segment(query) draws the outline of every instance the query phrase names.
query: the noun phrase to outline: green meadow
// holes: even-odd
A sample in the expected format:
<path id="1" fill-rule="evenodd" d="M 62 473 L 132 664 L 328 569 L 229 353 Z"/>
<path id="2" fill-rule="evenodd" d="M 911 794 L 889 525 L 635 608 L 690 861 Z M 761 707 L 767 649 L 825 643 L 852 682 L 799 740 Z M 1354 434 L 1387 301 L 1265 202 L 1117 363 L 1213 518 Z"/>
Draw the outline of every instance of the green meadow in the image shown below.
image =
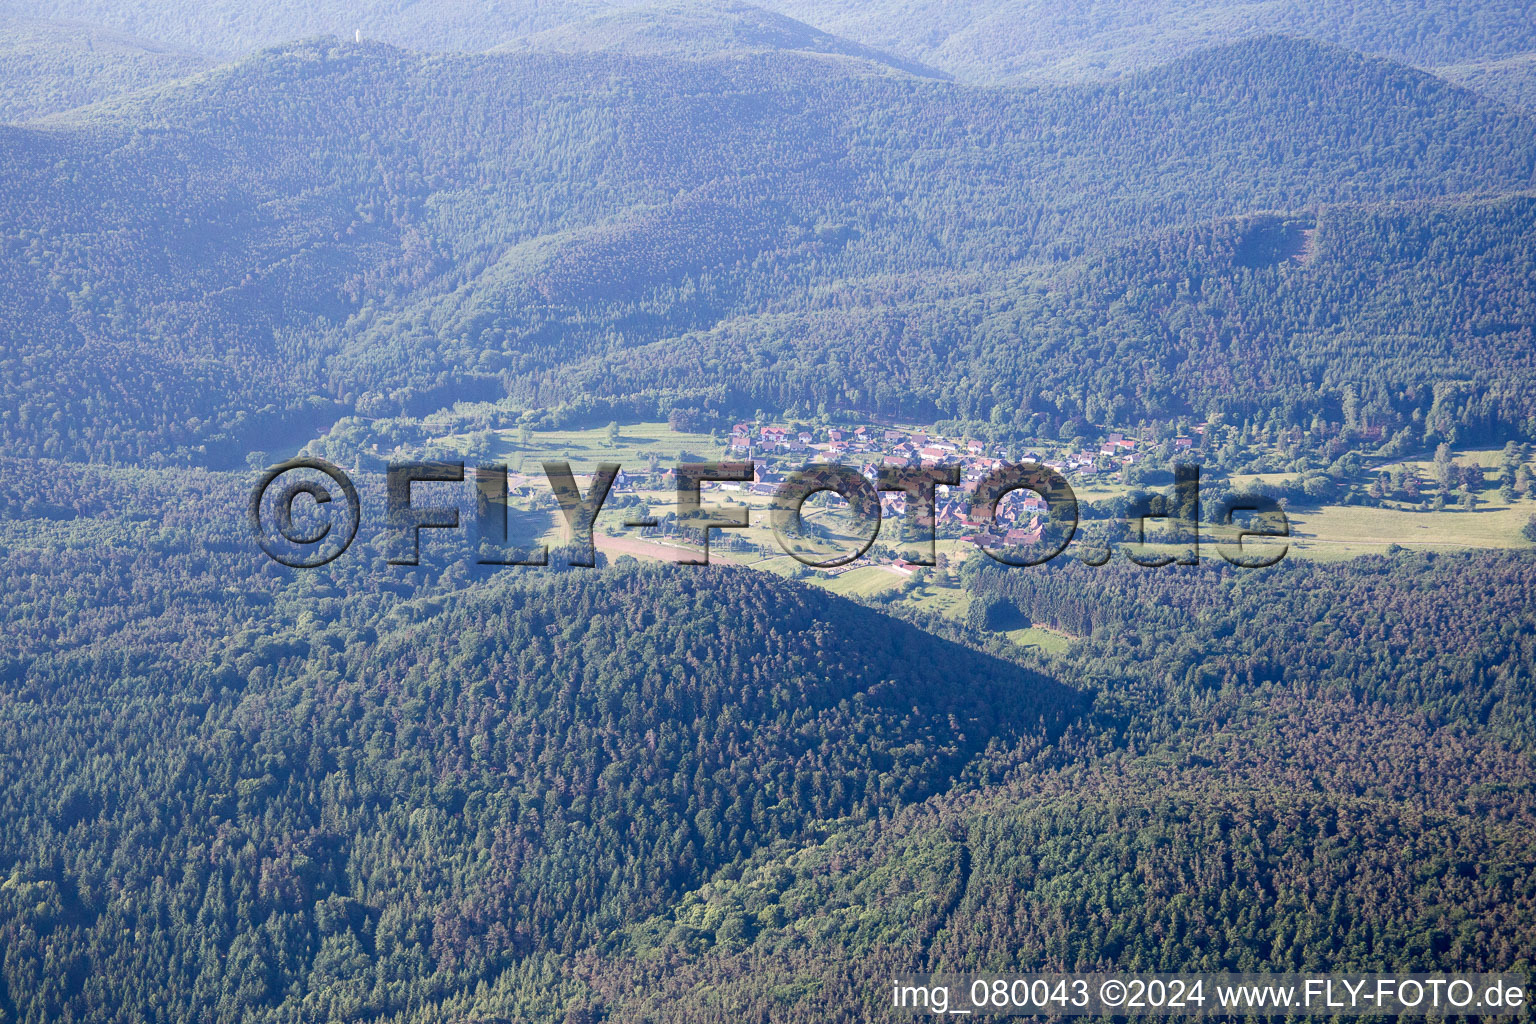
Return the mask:
<path id="1" fill-rule="evenodd" d="M 1286 541 L 1247 540 L 1274 552 L 1284 542 L 1288 557 L 1335 561 L 1387 550 L 1393 546 L 1422 550 L 1511 549 L 1531 546 L 1520 531 L 1536 509 L 1536 501 L 1522 497 L 1508 502 L 1497 495 L 1501 451 L 1488 449 L 1456 452 L 1457 462 L 1482 465 L 1491 482 L 1472 511 L 1453 504 L 1442 510 L 1416 507 L 1339 504 L 1289 507 L 1287 514 L 1291 535 Z M 770 525 L 768 497 L 710 488 L 705 500 L 712 505 L 749 510 L 749 527 L 723 534 L 750 543 L 747 551 L 730 551 L 718 542 L 712 544 L 711 559 L 801 579 L 841 595 L 867 600 L 900 589 L 896 602 L 963 622 L 969 600 L 953 574 L 939 570 L 912 587 L 909 577 L 883 565 L 863 565 L 836 573 L 804 569 L 784 548 Z M 566 460 L 578 475 L 590 473 L 598 463 L 616 461 L 633 472 L 645 472 L 654 460 L 660 466 L 676 465 L 682 458 L 717 459 L 730 457 L 721 436 L 675 432 L 659 421 L 578 430 L 496 430 L 492 457 L 537 478 L 542 460 Z M 558 544 L 565 540 L 566 528 L 559 514 L 546 508 L 515 516 L 514 534 Z M 808 505 L 806 519 L 827 529 L 831 544 L 853 546 L 855 533 L 840 514 Z M 1062 650 L 1071 638 L 1033 626 L 1005 632 L 1012 642 L 1053 653 Z M 635 513 L 632 507 L 616 507 L 611 498 L 598 523 L 599 534 L 622 539 L 645 540 L 621 524 Z M 1126 494 L 1131 488 L 1105 476 L 1077 482 L 1074 490 L 1085 500 L 1098 501 Z M 1433 464 L 1428 458 L 1368 466 L 1354 486 L 1363 487 L 1380 471 L 1403 467 L 1432 480 Z M 670 490 L 641 490 L 634 495 L 653 515 L 662 516 L 672 509 L 676 494 Z M 1234 489 L 1255 483 L 1282 484 L 1294 473 L 1237 474 L 1230 479 Z M 954 567 L 973 550 L 967 542 L 940 539 L 938 551 Z M 1202 534 L 1202 557 L 1215 560 L 1221 535 L 1208 527 Z M 440 439 L 448 446 L 467 453 L 478 440 L 471 434 L 457 434 Z M 666 556 L 665 550 L 644 548 L 609 552 L 642 558 Z M 883 531 L 878 543 L 895 544 L 894 534 Z M 1123 545 L 1114 557 L 1125 557 Z"/>

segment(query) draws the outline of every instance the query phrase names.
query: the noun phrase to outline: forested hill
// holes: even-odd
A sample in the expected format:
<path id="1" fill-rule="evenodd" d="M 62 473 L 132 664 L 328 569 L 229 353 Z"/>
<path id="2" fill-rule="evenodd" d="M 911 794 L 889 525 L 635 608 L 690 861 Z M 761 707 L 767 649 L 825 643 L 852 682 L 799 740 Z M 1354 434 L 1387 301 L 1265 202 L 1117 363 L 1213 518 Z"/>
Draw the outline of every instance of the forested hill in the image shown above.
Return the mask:
<path id="1" fill-rule="evenodd" d="M 551 374 L 542 392 L 580 408 L 653 418 L 679 406 L 738 413 L 758 408 L 862 407 L 874 415 L 992 422 L 1035 435 L 1080 434 L 1088 427 L 1215 414 L 1268 431 L 1318 430 L 1346 445 L 1365 435 L 1384 443 L 1400 435 L 1400 450 L 1536 433 L 1536 240 L 1536 200 L 1528 194 L 1492 200 L 1334 208 L 1289 216 L 1271 214 L 1223 220 L 1121 245 L 1024 282 L 986 279 L 947 294 L 848 293 L 841 308 L 732 318 L 710 330 L 599 358 Z"/>
<path id="2" fill-rule="evenodd" d="M 1536 423 L 1536 114 L 1393 60 L 1269 30 L 1291 30 L 1482 77 L 1517 99 L 1533 38 L 1527 2 L 1125 0 L 791 0 L 650 7 L 596 0 L 55 0 L 53 13 L 115 26 L 0 39 L 1 99 L 0 168 L 0 1024 L 172 1023 L 864 1024 L 898 973 L 938 971 L 1532 971 L 1536 920 L 1536 554 L 1526 544 Z M 825 457 L 908 462 L 1068 457 L 1089 547 L 1112 540 L 1179 451 L 1208 467 L 1206 519 L 1232 490 L 1277 494 L 1292 512 L 1297 555 L 1268 568 L 1078 560 L 1007 570 L 947 531 L 942 563 L 878 567 L 921 532 L 911 501 L 864 565 L 823 576 L 761 547 L 764 504 L 746 492 L 757 528 L 720 542 L 734 566 L 644 565 L 614 550 L 662 552 L 679 534 L 659 469 L 719 451 L 737 421 L 757 441 L 808 430 Z M 458 507 L 463 529 L 426 531 L 420 566 L 399 566 L 400 516 L 376 461 L 420 454 L 510 463 L 509 542 L 558 545 L 559 503 L 531 476 L 542 457 L 651 467 L 614 491 L 605 523 L 655 515 L 658 529 L 605 537 L 598 567 L 481 565 L 473 485 L 424 482 L 406 504 Z M 274 564 L 251 531 L 302 489 L 248 507 L 261 464 L 303 449 L 343 464 L 357 480 L 356 544 L 313 571 Z M 1512 544 L 1478 553 L 1407 553 L 1410 545 Z M 813 533 L 839 536 L 838 514 L 816 502 Z M 874 425 L 882 445 L 843 445 Z"/>
<path id="3" fill-rule="evenodd" d="M 1488 96 L 1529 112 L 1536 111 L 1536 51 L 1507 57 L 1484 60 L 1470 60 L 1436 68 L 1436 74 Z"/>
<path id="4" fill-rule="evenodd" d="M 1141 0 L 1137 3 L 1082 0 L 875 0 L 849 5 L 832 0 L 772 0 L 767 5 L 853 39 L 922 61 L 974 82 L 1051 81 L 1106 78 L 1126 74 L 1201 47 L 1272 33 L 1293 34 L 1430 68 L 1497 56 L 1508 57 L 1536 52 L 1536 27 L 1523 0 L 1378 0 L 1366 4 L 1311 0 L 1274 0 L 1264 3 L 1229 3 L 1222 0 Z"/>
<path id="5" fill-rule="evenodd" d="M 0 367 L 0 435 L 14 453 L 116 459 L 234 457 L 256 436 L 304 436 L 312 423 L 346 409 L 376 415 L 504 394 L 515 380 L 572 359 L 669 337 L 738 315 L 824 304 L 830 286 L 869 275 L 979 273 L 1017 261 L 1055 261 L 1227 214 L 1529 188 L 1536 162 L 1532 123 L 1425 74 L 1308 43 L 1272 38 L 1195 56 L 1119 84 L 1048 90 L 976 89 L 907 76 L 864 63 L 789 53 L 750 54 L 726 63 L 603 54 L 440 57 L 324 40 L 272 51 L 212 74 L 8 134 L 0 159 L 0 330 L 8 340 Z"/>
<path id="6" fill-rule="evenodd" d="M 1083 633 L 1064 660 L 1097 694 L 1094 716 L 1048 753 L 990 787 L 954 794 L 788 854 L 760 854 L 742 872 L 721 873 L 666 914 L 627 931 L 623 955 L 585 961 L 573 972 L 590 986 L 578 999 L 616 1021 L 718 1022 L 721 1005 L 743 1018 L 793 1022 L 902 1020 L 883 1005 L 891 977 L 907 972 L 1242 971 L 1352 971 L 1529 969 L 1536 890 L 1536 852 L 1527 823 L 1536 810 L 1531 771 L 1533 628 L 1532 560 L 1528 555 L 1426 556 L 1405 553 L 1329 565 L 1293 563 L 1271 572 L 1149 571 L 1127 564 L 987 570 L 978 580 L 977 595 L 1003 596 L 1039 622 Z M 467 1016 L 512 1014 L 533 987 L 526 973 L 452 1005 Z M 761 924 L 746 936 L 720 925 L 738 911 Z"/>
<path id="7" fill-rule="evenodd" d="M 0 123 L 26 120 L 94 102 L 213 67 L 214 61 L 202 56 L 101 29 L 40 19 L 0 15 Z"/>
<path id="8" fill-rule="evenodd" d="M 789 50 L 871 61 L 906 72 L 932 77 L 948 77 L 914 61 L 903 60 L 829 34 L 804 23 L 745 3 L 726 0 L 706 5 L 687 3 L 655 4 L 613 11 L 519 38 L 496 49 L 505 51 L 538 50 L 558 52 L 585 52 L 600 51 L 713 58 L 755 51 Z"/>
<path id="9" fill-rule="evenodd" d="M 609 942 L 615 932 L 656 913 L 752 852 L 812 841 L 827 829 L 873 820 L 957 784 L 972 761 L 987 751 L 1039 749 L 1081 708 L 1075 691 L 822 592 L 744 570 L 622 569 L 497 582 L 440 599 L 340 601 L 290 585 L 266 611 L 228 602 L 222 639 L 197 654 L 124 631 L 88 647 L 39 656 L 0 677 L 0 804 L 0 1012 L 7 1020 L 216 1019 L 335 1020 L 395 1014 Z M 134 597 L 81 577 L 53 595 L 88 591 L 93 615 Z M 135 588 L 170 586 L 190 565 L 184 554 L 132 582 Z M 179 615 L 219 608 L 219 593 L 179 597 Z"/>
<path id="10" fill-rule="evenodd" d="M 869 1021 L 888 972 L 914 970 L 1528 970 L 1536 886 L 1531 769 L 1534 565 L 1528 553 L 1387 556 L 1245 574 L 1207 564 L 1182 571 L 1068 564 L 971 574 L 971 599 L 1002 602 L 1075 638 L 1057 660 L 1028 667 L 980 654 L 820 591 L 743 569 L 616 568 L 409 586 L 409 575 L 274 576 L 263 584 L 229 568 L 253 562 L 186 543 L 199 517 L 191 479 L 167 522 L 141 516 L 112 474 L 77 499 L 101 513 L 25 533 L 12 521 L 0 573 L 0 616 L 25 646 L 0 664 L 0 1011 L 9 1020 L 324 1019 L 717 1021 L 723 1004 L 739 1019 Z"/>
<path id="11" fill-rule="evenodd" d="M 759 6 L 859 43 L 937 67 L 976 83 L 1094 79 L 1117 76 L 1209 46 L 1269 33 L 1293 34 L 1430 67 L 1536 51 L 1536 38 L 1527 6 L 1520 0 L 1380 0 L 1367 4 L 1296 0 L 1233 4 L 1215 0 L 869 0 L 855 4 L 831 0 L 760 0 Z M 54 17 L 91 22 L 205 53 L 231 55 L 320 33 L 362 37 L 420 49 L 480 51 L 544 32 L 570 33 L 595 22 L 653 23 L 660 28 L 682 15 L 709 19 L 718 4 L 611 0 L 571 0 L 558 4 L 527 0 L 429 6 L 374 0 L 276 0 L 256 5 L 216 0 L 190 5 L 169 0 L 58 0 L 50 5 Z"/>

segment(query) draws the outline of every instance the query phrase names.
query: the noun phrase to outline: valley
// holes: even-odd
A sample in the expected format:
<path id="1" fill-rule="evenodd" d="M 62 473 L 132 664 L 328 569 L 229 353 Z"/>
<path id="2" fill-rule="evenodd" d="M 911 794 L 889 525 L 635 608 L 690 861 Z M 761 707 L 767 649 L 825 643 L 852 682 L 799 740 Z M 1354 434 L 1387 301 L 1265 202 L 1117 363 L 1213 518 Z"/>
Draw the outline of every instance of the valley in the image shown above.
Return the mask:
<path id="1" fill-rule="evenodd" d="M 0 1024 L 300 1024 L 342 1020 L 403 1024 L 850 1024 L 899 1019 L 881 999 L 892 977 L 926 973 L 1531 972 L 1536 901 L 1536 124 L 1531 13 L 1524 3 L 1112 2 L 578 2 L 17 0 L 0 11 L 0 1018 Z M 805 466 L 875 481 L 884 470 L 952 470 L 933 509 L 897 490 L 854 506 L 823 490 L 778 534 L 769 516 L 780 488 Z M 1016 489 L 989 522 L 972 505 L 1002 466 L 1039 461 L 1071 485 L 1077 531 L 1059 558 L 1025 567 L 993 559 L 1065 538 L 1064 508 Z M 678 467 L 744 463 L 749 479 L 705 483 L 703 505 L 747 514 L 746 528 L 708 530 L 710 566 L 690 565 L 701 531 L 678 518 Z M 619 463 L 585 567 L 543 466 L 565 461 L 586 495 L 600 463 Z M 1282 511 L 1289 535 L 1244 540 L 1263 568 L 1222 557 L 1247 500 Z M 328 461 L 354 488 L 301 468 L 251 504 L 265 471 L 293 457 Z M 465 463 L 455 474 L 390 489 L 390 464 Z M 338 556 L 283 564 L 266 554 L 272 531 Z M 474 466 L 506 467 L 506 543 L 497 475 L 478 502 Z M 547 565 L 506 565 L 508 550 L 543 547 Z M 1198 466 L 1200 501 L 1174 483 Z M 415 522 L 421 557 L 399 557 Z"/>

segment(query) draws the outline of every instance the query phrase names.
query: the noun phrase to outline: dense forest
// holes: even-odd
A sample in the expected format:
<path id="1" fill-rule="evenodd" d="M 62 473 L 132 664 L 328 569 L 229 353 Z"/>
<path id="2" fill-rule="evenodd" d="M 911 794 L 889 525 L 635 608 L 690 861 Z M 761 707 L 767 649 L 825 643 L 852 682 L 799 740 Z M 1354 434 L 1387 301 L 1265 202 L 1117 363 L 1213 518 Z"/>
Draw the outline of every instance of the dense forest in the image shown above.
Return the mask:
<path id="1" fill-rule="evenodd" d="M 893 973 L 941 971 L 1531 971 L 1536 928 L 1536 555 L 1530 444 L 1536 441 L 1536 147 L 1530 11 L 1521 3 L 928 2 L 713 4 L 58 1 L 42 11 L 0 4 L 0 971 L 0 1023 L 381 1021 L 400 1024 L 852 1022 L 891 1019 L 880 999 Z M 837 441 L 834 425 L 893 422 L 921 459 L 1081 453 L 1083 543 L 1049 565 L 1007 569 L 976 553 L 928 569 L 891 565 L 885 590 L 767 558 L 733 535 L 711 568 L 642 564 L 619 541 L 581 569 L 548 494 L 513 498 L 515 540 L 553 548 L 543 568 L 479 565 L 473 487 L 423 482 L 417 499 L 458 508 L 462 529 L 423 532 L 420 565 L 397 565 L 381 462 L 399 452 L 521 461 L 582 427 L 657 468 L 657 442 L 719 452 L 735 424 Z M 1125 512 L 1171 481 L 1176 458 L 1206 467 L 1205 522 L 1241 487 L 1286 502 L 1310 547 L 1323 520 L 1456 526 L 1508 549 L 1409 551 L 1275 566 L 1082 564 L 1083 546 L 1122 538 Z M 264 557 L 246 516 L 260 470 L 301 450 L 329 456 L 357 477 L 362 528 L 344 558 L 296 572 Z M 615 515 L 660 510 L 651 490 L 615 497 Z M 920 536 L 912 521 L 873 550 L 884 560 Z M 905 602 L 942 572 L 943 594 Z"/>
<path id="2" fill-rule="evenodd" d="M 1041 90 L 979 89 L 904 75 L 876 64 L 773 52 L 722 62 L 592 54 L 424 57 L 372 44 L 305 43 L 262 54 L 227 68 L 35 127 L 1 128 L 0 328 L 11 341 L 0 361 L 0 436 L 14 454 L 85 460 L 236 462 L 258 437 L 305 437 L 346 410 L 374 417 L 500 397 L 520 407 L 561 404 L 571 362 L 661 342 L 688 352 L 686 333 L 748 318 L 810 317 L 885 348 L 856 356 L 857 383 L 842 388 L 842 362 L 761 353 L 752 362 L 797 378 L 795 402 L 871 411 L 892 405 L 888 393 L 941 357 L 947 384 L 965 377 L 1010 394 L 1027 348 L 1002 344 L 965 312 L 882 341 L 865 323 L 902 317 L 901 299 L 990 292 L 1021 275 L 1060 279 L 1076 260 L 1115 260 L 1125 245 L 1155 247 L 1248 212 L 1528 189 L 1536 173 L 1534 123 L 1422 73 L 1306 42 L 1271 38 L 1203 53 L 1117 84 Z M 1490 330 L 1507 387 L 1472 383 L 1468 397 L 1504 429 L 1520 426 L 1521 369 L 1503 337 L 1519 338 L 1518 263 L 1480 303 L 1491 322 L 1457 323 L 1458 331 Z M 1440 352 L 1410 350 L 1366 385 L 1393 416 L 1409 415 L 1405 373 L 1423 390 L 1452 379 Z M 1095 379 L 1095 413 L 1144 412 L 1175 400 L 1122 365 Z M 1277 388 L 1242 400 L 1283 418 L 1312 412 L 1327 381 L 1310 358 Z M 1440 220 L 1498 258 L 1519 244 L 1453 212 Z M 1415 331 L 1419 312 L 1400 303 L 1352 329 Z M 1071 337 L 1034 350 L 1063 364 L 1092 353 Z M 1443 248 L 1393 253 L 1400 264 L 1451 254 L 1462 239 L 1450 235 Z M 1327 283 L 1347 305 L 1368 282 Z M 1216 411 L 1198 394 L 1181 399 L 1197 413 Z M 600 396 L 614 389 L 586 376 L 580 386 Z M 988 416 L 993 398 L 958 399 Z M 1178 271 L 1151 253 L 1152 273 Z M 530 375 L 553 382 L 529 394 Z"/>
<path id="3" fill-rule="evenodd" d="M 504 51 L 545 50 L 556 52 L 605 51 L 717 59 L 723 56 L 749 52 L 792 51 L 861 59 L 888 65 L 902 71 L 930 77 L 949 77 L 935 70 L 829 34 L 807 24 L 737 0 L 706 4 L 645 5 L 612 10 L 518 38 L 497 48 Z"/>
<path id="4" fill-rule="evenodd" d="M 536 570 L 477 578 L 458 557 L 381 575 L 377 553 L 312 574 L 285 574 L 250 558 L 236 519 L 205 514 L 239 502 L 244 477 L 59 468 L 49 489 L 5 499 L 4 627 L 18 642 L 0 664 L 0 748 L 6 759 L 0 844 L 1 1013 L 7 1021 L 159 1019 L 616 1019 L 869 1019 L 874 975 L 899 968 L 1526 968 L 1536 856 L 1531 844 L 1532 560 L 1529 555 L 1397 555 L 1245 573 L 1212 565 L 1152 570 L 1125 564 L 966 569 L 972 596 L 1077 637 L 1060 657 L 1025 656 L 954 626 L 931 632 L 807 587 L 743 569 Z"/>
<path id="5" fill-rule="evenodd" d="M 1254 216 L 1202 225 L 1085 257 L 1049 277 L 953 295 L 905 296 L 840 308 L 732 319 L 708 332 L 608 356 L 550 375 L 549 386 L 578 412 L 606 408 L 652 418 L 680 406 L 738 414 L 759 408 L 817 409 L 859 407 L 876 416 L 982 421 L 1029 436 L 1071 436 L 1124 424 L 1217 416 L 1274 432 L 1325 424 L 1338 431 L 1419 448 L 1444 439 L 1468 443 L 1536 433 L 1536 378 L 1532 378 L 1536 204 L 1525 196 L 1484 202 L 1331 208 L 1317 216 Z"/>
<path id="6" fill-rule="evenodd" d="M 1536 53 L 1524 53 L 1508 57 L 1470 61 L 1436 68 L 1436 74 L 1486 95 L 1527 111 L 1536 110 Z"/>
<path id="7" fill-rule="evenodd" d="M 946 71 L 964 81 L 990 84 L 1112 78 L 1209 46 L 1275 33 L 1307 37 L 1431 69 L 1536 53 L 1536 37 L 1527 8 L 1517 0 L 1385 0 L 1367 5 L 1291 0 L 1239 5 L 1215 0 L 1151 0 L 1133 5 L 1071 0 L 968 0 L 960 5 L 944 0 L 872 0 L 854 5 L 821 0 L 763 0 L 755 6 L 740 3 L 708 4 L 678 0 L 569 0 L 561 5 L 514 0 L 476 6 L 277 0 L 251 5 L 222 0 L 190 5 L 165 0 L 54 0 L 50 17 L 90 22 L 208 54 L 225 56 L 306 36 L 362 32 L 364 37 L 413 48 L 466 51 L 572 42 L 584 49 L 599 39 L 605 48 L 697 53 L 740 46 L 845 51 L 860 45 Z"/>
<path id="8" fill-rule="evenodd" d="M 202 56 L 87 26 L 0 15 L 0 123 L 25 121 L 99 101 L 194 73 L 214 65 L 214 61 Z"/>
<path id="9" fill-rule="evenodd" d="M 1040 748 L 1082 707 L 1080 694 L 1047 678 L 803 587 L 717 569 L 686 575 L 633 568 L 493 580 L 445 595 L 341 594 L 249 582 L 242 601 L 209 587 L 196 553 L 172 551 L 70 587 L 15 549 L 7 560 L 7 633 L 53 628 L 4 665 L 0 744 L 7 758 L 0 860 L 5 1020 L 116 1019 L 116 1015 L 229 1018 L 270 1008 L 291 1019 L 336 1019 L 404 1010 L 464 990 L 538 956 L 603 947 L 616 929 L 657 913 L 758 848 L 811 840 L 822 829 L 877 819 L 949 787 L 986 750 Z M 86 598 L 92 619 L 74 627 L 33 589 L 41 576 L 52 606 Z M 144 609 L 141 594 L 162 603 L 176 587 L 175 608 Z"/>
<path id="10" fill-rule="evenodd" d="M 1215 0 L 1152 0 L 1136 4 L 1108 4 L 1082 0 L 1048 3 L 1039 0 L 970 0 L 959 18 L 943 0 L 922 0 L 916 3 L 881 0 L 852 7 L 825 0 L 779 0 L 768 5 L 856 40 L 929 63 L 967 81 L 1012 82 L 1107 78 L 1127 73 L 1209 44 L 1271 33 L 1304 36 L 1432 69 L 1472 59 L 1536 52 L 1536 39 L 1527 9 L 1516 0 L 1449 3 L 1436 0 L 1384 0 L 1368 5 L 1347 5 L 1318 0 L 1285 0 L 1262 4 L 1230 4 Z"/>
<path id="11" fill-rule="evenodd" d="M 719 878 L 676 914 L 631 931 L 637 961 L 592 961 L 593 1003 L 613 1020 L 725 1020 L 733 1013 L 779 1020 L 881 1020 L 879 979 L 911 970 L 1285 970 L 1528 963 L 1536 849 L 1529 842 L 1532 630 L 1529 557 L 1428 557 L 1403 554 L 1329 566 L 1294 565 L 1247 576 L 1206 566 L 1151 571 L 1124 564 L 981 571 L 971 585 L 1047 621 L 1084 630 L 1062 661 L 1063 674 L 1094 694 L 1094 707 L 1054 747 L 1025 761 L 988 764 L 992 781 L 783 857 L 760 856 L 739 877 Z M 780 907 L 790 924 L 745 943 L 716 940 L 702 958 L 678 947 L 675 921 L 697 926 L 736 904 L 771 915 Z"/>

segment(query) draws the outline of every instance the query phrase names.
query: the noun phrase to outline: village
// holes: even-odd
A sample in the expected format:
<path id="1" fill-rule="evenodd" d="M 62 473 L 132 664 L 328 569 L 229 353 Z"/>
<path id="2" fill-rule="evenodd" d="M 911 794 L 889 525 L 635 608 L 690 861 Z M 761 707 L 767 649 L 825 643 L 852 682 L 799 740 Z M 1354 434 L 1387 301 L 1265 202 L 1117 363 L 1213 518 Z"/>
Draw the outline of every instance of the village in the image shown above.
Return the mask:
<path id="1" fill-rule="evenodd" d="M 1536 472 L 1523 445 L 1450 452 L 1449 446 L 1327 462 L 1298 452 L 1294 435 L 1264 444 L 1240 441 L 1232 426 L 1189 421 L 1107 429 L 1096 437 L 1000 436 L 934 422 L 805 421 L 769 414 L 730 424 L 688 424 L 670 419 L 539 429 L 530 422 L 498 427 L 457 414 L 450 421 L 380 424 L 327 437 L 305 449 L 361 472 L 363 460 L 439 459 L 507 465 L 512 531 L 520 543 L 565 544 L 565 525 L 542 470 L 543 460 L 568 461 L 585 494 L 597 464 L 617 463 L 622 467 L 596 524 L 599 546 L 615 555 L 682 560 L 697 556 L 703 539 L 676 520 L 677 464 L 748 461 L 753 468 L 748 482 L 704 483 L 705 504 L 748 510 L 749 528 L 710 531 L 710 557 L 800 574 L 770 525 L 777 487 L 799 469 L 836 462 L 873 480 L 884 468 L 952 466 L 960 483 L 937 488 L 933 523 L 915 521 L 901 492 L 882 492 L 881 531 L 856 565 L 907 573 L 933 537 L 941 566 L 977 549 L 1026 548 L 1043 537 L 1044 509 L 1031 491 L 1014 491 L 989 525 L 971 518 L 976 485 L 1000 465 L 1037 461 L 1067 478 L 1079 502 L 1079 540 L 1091 546 L 1126 542 L 1116 530 L 1134 496 L 1167 492 L 1176 463 L 1201 463 L 1203 485 L 1217 495 L 1255 492 L 1281 501 L 1292 527 L 1291 547 L 1308 557 L 1330 559 L 1403 547 L 1516 547 L 1524 545 L 1536 488 Z M 861 530 L 836 495 L 822 491 L 804 504 L 803 518 L 824 545 L 857 551 Z M 1176 530 L 1142 538 L 1153 545 L 1183 543 Z"/>
<path id="2" fill-rule="evenodd" d="M 940 434 L 923 429 L 864 425 L 813 428 L 743 422 L 734 424 L 725 447 L 724 460 L 752 463 L 751 481 L 707 483 L 702 490 L 740 497 L 742 505 L 764 507 L 793 472 L 809 465 L 836 464 L 853 467 L 873 483 L 883 468 L 957 467 L 960 484 L 937 489 L 933 518 L 910 516 L 907 495 L 899 491 L 881 491 L 882 539 L 894 536 L 911 545 L 930 535 L 993 549 L 1027 547 L 1042 541 L 1049 512 L 1044 498 L 1031 490 L 1012 490 L 998 504 L 994 518 L 975 517 L 972 502 L 980 482 L 1009 463 L 1036 462 L 1077 483 L 1098 480 L 1118 482 L 1124 470 L 1145 458 L 1146 441 L 1112 432 L 1095 449 L 1058 453 Z M 626 467 L 615 479 L 611 504 L 620 507 L 643 498 L 659 502 L 675 487 L 676 471 L 652 458 L 646 468 Z M 679 539 L 675 516 L 663 515 L 639 535 L 663 542 Z M 844 509 L 847 504 L 833 492 L 821 492 L 806 507 L 807 518 Z M 742 538 L 721 538 L 712 542 L 728 551 L 753 542 Z M 1189 450 L 1196 438 L 1180 436 L 1170 442 L 1172 451 Z M 912 571 L 905 557 L 893 558 L 897 571 Z"/>

